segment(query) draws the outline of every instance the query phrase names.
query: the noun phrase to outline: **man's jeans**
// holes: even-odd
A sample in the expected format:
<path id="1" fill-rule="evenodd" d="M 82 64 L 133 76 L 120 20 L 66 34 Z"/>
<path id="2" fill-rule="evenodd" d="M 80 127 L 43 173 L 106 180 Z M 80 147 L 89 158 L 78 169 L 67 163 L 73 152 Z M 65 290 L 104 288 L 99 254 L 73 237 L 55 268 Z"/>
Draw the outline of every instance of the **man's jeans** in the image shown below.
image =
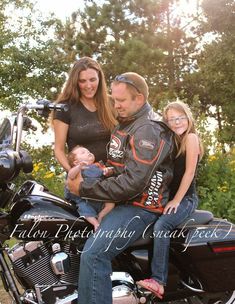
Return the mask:
<path id="1" fill-rule="evenodd" d="M 121 205 L 113 209 L 103 220 L 99 228 L 95 234 L 87 240 L 81 255 L 78 292 L 79 295 L 78 300 L 78 304 L 112 304 L 112 285 L 110 277 L 112 271 L 111 260 L 141 236 L 147 225 L 151 224 L 157 219 L 158 215 L 138 207 L 127 205 Z"/>
<path id="2" fill-rule="evenodd" d="M 198 204 L 198 198 L 194 193 L 191 197 L 188 196 L 184 197 L 179 206 L 176 213 L 161 215 L 154 225 L 154 248 L 152 262 L 151 266 L 152 270 L 152 278 L 163 285 L 166 285 L 168 272 L 169 246 L 170 248 L 170 234 L 175 228 L 186 220 L 193 212 L 196 208 Z"/>

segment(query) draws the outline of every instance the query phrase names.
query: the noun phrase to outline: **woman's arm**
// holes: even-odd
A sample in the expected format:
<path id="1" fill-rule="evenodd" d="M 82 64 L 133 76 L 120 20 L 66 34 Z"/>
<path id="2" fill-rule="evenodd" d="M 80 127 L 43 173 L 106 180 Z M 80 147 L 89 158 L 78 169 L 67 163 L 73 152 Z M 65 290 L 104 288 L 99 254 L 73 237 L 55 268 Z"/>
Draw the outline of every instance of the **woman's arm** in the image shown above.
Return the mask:
<path id="1" fill-rule="evenodd" d="M 173 199 L 170 201 L 168 203 L 164 209 L 164 214 L 169 213 L 173 211 L 176 213 L 178 207 L 181 201 L 185 195 L 187 191 L 190 186 L 195 174 L 196 169 L 199 155 L 200 151 L 198 138 L 196 134 L 191 133 L 187 136 L 186 143 L 186 164 L 185 171 L 183 176 L 179 187 Z"/>
<path id="2" fill-rule="evenodd" d="M 68 162 L 66 153 L 65 152 L 65 148 L 67 136 L 69 125 L 57 119 L 54 119 L 53 123 L 54 127 L 55 140 L 54 149 L 55 156 L 57 160 L 66 171 L 68 172 L 71 167 L 70 166 Z"/>

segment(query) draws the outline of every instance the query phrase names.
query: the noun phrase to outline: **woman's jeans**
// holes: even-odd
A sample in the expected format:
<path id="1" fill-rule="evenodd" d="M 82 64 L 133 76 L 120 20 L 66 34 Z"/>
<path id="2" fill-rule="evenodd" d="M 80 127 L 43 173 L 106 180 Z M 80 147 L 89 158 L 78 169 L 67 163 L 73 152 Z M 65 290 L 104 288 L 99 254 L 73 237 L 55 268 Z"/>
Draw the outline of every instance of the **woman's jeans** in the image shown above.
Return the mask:
<path id="1" fill-rule="evenodd" d="M 191 196 L 185 196 L 179 205 L 176 213 L 166 214 L 161 215 L 154 225 L 154 245 L 153 256 L 151 265 L 152 271 L 152 275 L 151 277 L 161 284 L 166 285 L 168 273 L 169 248 L 170 246 L 170 234 L 175 228 L 186 220 L 193 212 L 197 207 L 198 203 L 198 199 L 196 193 Z"/>
<path id="2" fill-rule="evenodd" d="M 156 221 L 157 216 L 158 215 L 138 207 L 129 205 L 121 205 L 113 209 L 102 221 L 96 233 L 87 240 L 81 255 L 78 290 L 78 304 L 112 304 L 112 284 L 110 276 L 112 272 L 111 260 L 141 236 L 147 226 Z"/>

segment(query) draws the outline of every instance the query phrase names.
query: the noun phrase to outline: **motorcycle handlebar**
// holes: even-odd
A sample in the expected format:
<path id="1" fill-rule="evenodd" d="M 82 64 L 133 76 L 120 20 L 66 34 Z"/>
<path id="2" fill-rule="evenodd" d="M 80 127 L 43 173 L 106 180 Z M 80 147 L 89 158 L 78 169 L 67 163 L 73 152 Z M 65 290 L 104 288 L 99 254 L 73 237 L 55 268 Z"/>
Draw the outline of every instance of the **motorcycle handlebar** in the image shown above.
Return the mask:
<path id="1" fill-rule="evenodd" d="M 27 110 L 37 110 L 38 114 L 47 117 L 51 110 L 64 111 L 68 111 L 68 105 L 64 104 L 59 104 L 51 102 L 47 100 L 42 99 L 33 104 L 29 103 L 21 105 L 18 110 L 10 131 L 12 137 L 11 140 L 12 144 L 8 149 L 4 150 L 0 150 L 0 181 L 2 180 L 7 182 L 15 178 L 19 173 L 22 168 L 26 174 L 27 173 L 31 172 L 33 168 L 32 164 L 32 160 L 29 154 L 20 148 L 21 145 L 22 133 L 23 130 L 31 129 L 35 131 L 37 128 L 32 124 L 32 120 L 27 116 Z"/>
<path id="2" fill-rule="evenodd" d="M 22 132 L 24 124 L 25 116 L 27 110 L 34 110 L 38 111 L 38 114 L 44 116 L 44 117 L 48 117 L 49 113 L 51 110 L 64 111 L 68 111 L 68 105 L 64 104 L 59 104 L 51 102 L 47 100 L 42 99 L 37 101 L 37 102 L 33 104 L 29 103 L 23 105 L 18 109 L 16 121 L 16 132 L 15 151 L 18 152 L 20 151 L 20 146 L 21 142 Z"/>
<path id="3" fill-rule="evenodd" d="M 36 104 L 27 104 L 24 106 L 28 109 L 37 110 L 53 110 L 64 111 L 68 111 L 68 105 L 64 104 L 60 104 L 51 102 L 49 100 L 41 99 L 36 102 Z"/>

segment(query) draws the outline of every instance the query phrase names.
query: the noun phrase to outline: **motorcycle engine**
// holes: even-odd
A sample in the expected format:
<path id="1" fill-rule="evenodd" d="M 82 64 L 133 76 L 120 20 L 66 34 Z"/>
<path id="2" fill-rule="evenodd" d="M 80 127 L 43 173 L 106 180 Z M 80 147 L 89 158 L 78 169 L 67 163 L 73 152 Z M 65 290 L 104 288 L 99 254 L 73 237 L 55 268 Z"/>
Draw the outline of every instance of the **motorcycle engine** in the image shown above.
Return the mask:
<path id="1" fill-rule="evenodd" d="M 80 255 L 73 244 L 66 243 L 62 244 L 49 242 L 44 244 L 42 241 L 31 241 L 27 243 L 20 243 L 16 245 L 8 252 L 13 268 L 15 274 L 20 283 L 27 289 L 26 298 L 31 301 L 38 301 L 38 303 L 63 304 L 68 304 L 77 303 L 78 278 L 80 259 Z M 127 272 L 113 272 L 111 276 L 112 284 L 113 304 L 132 304 L 145 303 L 145 297 L 141 298 L 137 297 L 137 293 L 136 286 L 132 277 Z"/>
<path id="2" fill-rule="evenodd" d="M 141 298 L 139 299 L 136 295 L 136 289 L 134 281 L 132 277 L 126 272 L 113 272 L 111 276 L 112 283 L 113 287 L 112 290 L 113 290 L 112 294 L 113 298 L 113 304 L 132 304 L 145 303 L 145 298 Z"/>
<path id="3" fill-rule="evenodd" d="M 45 244 L 41 241 L 30 241 L 32 242 L 18 244 L 9 250 L 9 256 L 12 263 L 14 272 L 17 278 L 24 287 L 29 290 L 35 290 L 36 294 L 35 296 L 37 300 L 52 304 L 56 303 L 76 303 L 77 299 L 77 285 L 80 260 L 80 256 L 77 251 L 75 245 L 67 243 L 63 244 L 55 243 L 47 243 Z"/>

